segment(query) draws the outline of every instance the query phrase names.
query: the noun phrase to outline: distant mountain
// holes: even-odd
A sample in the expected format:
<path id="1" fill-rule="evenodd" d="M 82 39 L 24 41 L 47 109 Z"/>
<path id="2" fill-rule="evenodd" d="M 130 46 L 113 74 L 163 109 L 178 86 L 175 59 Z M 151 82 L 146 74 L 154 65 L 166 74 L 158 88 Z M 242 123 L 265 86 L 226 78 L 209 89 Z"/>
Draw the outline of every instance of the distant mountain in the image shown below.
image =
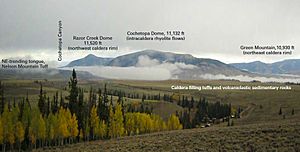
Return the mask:
<path id="1" fill-rule="evenodd" d="M 172 66 L 173 68 L 171 72 L 173 78 L 184 79 L 199 79 L 201 75 L 208 74 L 214 75 L 221 74 L 226 76 L 245 75 L 251 75 L 249 72 L 243 71 L 232 66 L 224 63 L 217 60 L 201 58 L 197 58 L 189 54 L 179 54 L 168 52 L 162 52 L 154 50 L 146 50 L 138 52 L 132 53 L 125 55 L 119 56 L 115 58 L 103 58 L 97 57 L 93 55 L 89 55 L 81 59 L 73 61 L 66 67 L 79 66 L 95 66 L 95 65 L 99 66 L 120 67 L 141 67 L 140 63 L 150 62 L 148 66 L 152 66 L 163 65 L 163 68 L 168 68 Z"/>
<path id="2" fill-rule="evenodd" d="M 287 74 L 300 75 L 300 59 L 290 59 L 288 60 L 284 60 L 279 62 L 269 63 L 269 64 L 258 61 L 247 63 L 236 63 L 230 64 L 233 66 L 242 70 L 244 70 L 255 73 L 264 74 Z"/>
<path id="3" fill-rule="evenodd" d="M 159 63 L 167 62 L 171 63 L 180 62 L 182 63 L 195 65 L 200 63 L 198 58 L 193 57 L 192 55 L 186 54 L 177 54 L 169 52 L 163 52 L 152 50 L 146 50 L 142 51 L 125 55 L 117 57 L 112 60 L 109 65 L 111 66 L 124 67 L 135 66 L 138 62 L 140 57 L 142 56 L 146 56 L 153 60 L 154 59 L 158 61 L 159 61 Z"/>
<path id="4" fill-rule="evenodd" d="M 81 59 L 75 60 L 71 62 L 67 65 L 65 67 L 83 66 L 89 66 L 102 65 L 106 65 L 113 59 L 111 58 L 103 58 L 95 56 L 95 55 L 90 54 L 85 57 Z"/>

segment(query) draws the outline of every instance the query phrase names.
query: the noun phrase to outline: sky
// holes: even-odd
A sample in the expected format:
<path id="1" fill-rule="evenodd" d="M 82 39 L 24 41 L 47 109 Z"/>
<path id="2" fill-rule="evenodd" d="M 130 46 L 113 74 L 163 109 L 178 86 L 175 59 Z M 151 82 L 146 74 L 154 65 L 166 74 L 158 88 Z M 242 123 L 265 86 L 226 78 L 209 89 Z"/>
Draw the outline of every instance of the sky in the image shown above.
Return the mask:
<path id="1" fill-rule="evenodd" d="M 63 60 L 60 64 L 68 62 L 85 56 L 91 53 L 98 56 L 107 57 L 114 57 L 146 49 L 158 50 L 179 53 L 191 54 L 200 58 L 210 58 L 219 60 L 226 63 L 261 61 L 268 63 L 292 58 L 300 59 L 300 53 L 297 48 L 300 48 L 300 1 L 296 0 L 217 0 L 141 0 L 132 0 L 128 1 L 120 0 L 90 0 L 88 1 L 78 0 L 0 0 L 0 59 L 9 58 L 23 58 L 42 59 L 48 61 L 57 61 L 58 42 L 57 38 L 58 28 L 58 21 L 61 20 L 63 25 Z M 113 36 L 113 41 L 104 43 L 108 45 L 115 45 L 119 46 L 119 50 L 115 51 L 67 51 L 67 46 L 81 45 L 81 43 L 71 40 L 74 35 L 78 36 L 95 35 Z M 167 31 L 170 30 L 181 30 L 185 32 L 186 40 L 179 42 L 172 42 L 126 41 L 127 31 Z M 253 55 L 251 56 L 243 55 L 240 49 L 240 45 L 292 45 L 296 48 L 291 55 L 281 55 L 265 56 Z"/>

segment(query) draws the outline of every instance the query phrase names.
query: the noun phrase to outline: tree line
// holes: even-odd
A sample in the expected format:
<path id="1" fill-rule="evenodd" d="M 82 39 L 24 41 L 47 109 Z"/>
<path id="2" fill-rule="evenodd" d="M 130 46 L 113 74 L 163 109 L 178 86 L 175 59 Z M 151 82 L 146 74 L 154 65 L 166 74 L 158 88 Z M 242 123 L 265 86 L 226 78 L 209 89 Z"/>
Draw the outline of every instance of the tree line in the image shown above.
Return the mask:
<path id="1" fill-rule="evenodd" d="M 160 131 L 168 130 L 183 129 L 179 119 L 175 114 L 172 114 L 167 121 L 163 121 L 161 117 L 152 113 L 138 112 L 127 112 L 123 99 L 123 93 L 117 94 L 117 99 L 115 103 L 112 96 L 108 96 L 106 84 L 103 91 L 99 88 L 96 92 L 92 87 L 88 96 L 88 101 L 84 100 L 84 93 L 83 89 L 77 86 L 77 77 L 74 69 L 68 85 L 69 94 L 65 99 L 61 93 L 56 92 L 51 100 L 46 94 L 41 84 L 39 97 L 37 106 L 32 106 L 28 96 L 16 104 L 5 103 L 4 98 L 4 89 L 0 82 L 0 98 L 1 102 L 0 107 L 1 112 L 0 119 L 0 143 L 2 151 L 11 150 L 27 150 L 44 147 L 59 146 L 85 141 L 114 138 L 125 136 L 135 135 Z"/>
<path id="2" fill-rule="evenodd" d="M 186 109 L 182 112 L 177 112 L 176 116 L 177 115 L 180 119 L 181 124 L 182 122 L 183 128 L 194 128 L 198 126 L 202 123 L 208 123 L 213 120 L 216 121 L 222 119 L 223 119 L 228 121 L 230 118 L 232 113 L 232 109 L 231 104 L 223 104 L 219 102 L 215 102 L 215 103 L 206 101 L 206 98 L 202 98 L 198 101 L 195 101 L 193 97 L 189 101 L 187 97 L 183 97 L 180 103 L 183 103 L 183 107 Z M 238 114 L 238 116 L 241 111 L 239 107 Z"/>

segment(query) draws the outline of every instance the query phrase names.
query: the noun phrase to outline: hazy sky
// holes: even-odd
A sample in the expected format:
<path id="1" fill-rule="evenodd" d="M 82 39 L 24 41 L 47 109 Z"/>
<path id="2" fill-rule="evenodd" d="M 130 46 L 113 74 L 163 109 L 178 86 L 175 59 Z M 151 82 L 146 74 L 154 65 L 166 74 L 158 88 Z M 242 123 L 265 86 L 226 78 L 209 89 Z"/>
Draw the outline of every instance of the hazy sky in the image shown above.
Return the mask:
<path id="1" fill-rule="evenodd" d="M 234 62 L 248 62 L 258 60 L 269 62 L 277 61 L 289 58 L 300 58 L 299 47 L 300 49 L 300 0 L 294 0 L 192 0 L 132 0 L 128 1 L 120 0 L 45 0 L 0 0 L 0 57 L 3 58 L 29 56 L 34 59 L 57 60 L 57 42 L 58 21 L 62 19 L 63 27 L 63 37 L 64 49 L 69 45 L 79 45 L 80 43 L 75 43 L 71 40 L 73 35 L 83 36 L 88 35 L 103 35 L 112 36 L 113 40 L 112 45 L 119 45 L 119 51 L 71 51 L 63 50 L 63 62 L 81 58 L 90 53 L 100 56 L 112 57 L 127 53 L 145 49 L 151 49 L 191 54 L 198 57 L 211 58 L 217 59 L 227 63 Z M 183 30 L 186 35 L 186 40 L 182 42 L 168 42 L 126 41 L 126 34 L 128 30 L 133 31 L 150 31 Z M 294 45 L 296 48 L 292 55 L 282 56 L 244 56 L 239 48 L 242 45 Z"/>

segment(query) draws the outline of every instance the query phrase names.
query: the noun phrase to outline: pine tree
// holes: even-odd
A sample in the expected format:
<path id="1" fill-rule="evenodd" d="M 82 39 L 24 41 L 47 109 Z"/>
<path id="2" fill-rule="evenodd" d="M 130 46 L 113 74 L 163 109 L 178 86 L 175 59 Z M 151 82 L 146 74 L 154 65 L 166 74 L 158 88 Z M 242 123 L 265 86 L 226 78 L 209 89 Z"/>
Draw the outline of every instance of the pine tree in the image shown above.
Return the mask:
<path id="1" fill-rule="evenodd" d="M 241 112 L 241 108 L 239 106 L 238 109 L 238 113 L 237 117 L 240 118 L 241 116 L 240 117 Z"/>
<path id="2" fill-rule="evenodd" d="M 229 105 L 228 112 L 228 116 L 231 117 L 232 109 L 231 102 Z"/>
<path id="3" fill-rule="evenodd" d="M 104 120 L 105 122 L 109 122 L 109 103 L 107 90 L 107 86 L 105 83 L 104 87 L 103 98 L 103 104 L 101 104 L 102 106 L 101 111 L 99 111 L 100 113 L 101 120 Z"/>
<path id="4" fill-rule="evenodd" d="M 105 120 L 105 116 L 104 115 L 106 106 L 103 101 L 102 93 L 101 89 L 98 89 L 98 108 L 97 106 L 98 110 L 97 108 L 98 114 L 98 115 L 101 119 Z"/>
<path id="5" fill-rule="evenodd" d="M 73 69 L 72 76 L 70 79 L 69 84 L 70 91 L 68 92 L 70 93 L 68 97 L 69 99 L 69 108 L 72 114 L 78 112 L 78 107 L 77 103 L 78 91 L 77 82 L 77 78 L 76 74 L 75 69 Z"/>
<path id="6" fill-rule="evenodd" d="M 282 108 L 280 106 L 279 115 L 282 115 Z"/>
<path id="7" fill-rule="evenodd" d="M 46 117 L 51 113 L 52 113 L 51 107 L 51 103 L 48 97 L 46 109 L 46 113 L 45 117 Z"/>
<path id="8" fill-rule="evenodd" d="M 24 141 L 27 146 L 30 146 L 31 142 L 30 141 L 29 131 L 30 123 L 32 118 L 31 117 L 31 111 L 30 106 L 27 101 L 26 103 L 24 97 L 23 99 L 22 104 L 21 108 L 22 107 L 20 111 L 21 112 L 20 116 L 21 114 L 21 121 L 24 126 L 25 132 L 25 137 Z"/>
<path id="9" fill-rule="evenodd" d="M 145 105 L 144 98 L 142 98 L 140 111 L 141 113 L 145 112 Z"/>
<path id="10" fill-rule="evenodd" d="M 62 92 L 60 92 L 60 107 L 62 107 L 67 108 L 65 106 L 64 99 L 62 95 Z"/>
<path id="11" fill-rule="evenodd" d="M 90 126 L 88 121 L 85 121 L 84 132 L 84 137 L 86 141 L 89 141 L 90 139 L 90 133 L 89 135 L 90 131 Z"/>
<path id="12" fill-rule="evenodd" d="M 230 124 L 230 120 L 231 120 L 229 116 L 228 119 L 227 126 L 232 126 Z"/>
<path id="13" fill-rule="evenodd" d="M 180 122 L 182 122 L 183 126 L 183 128 L 188 129 L 188 128 L 192 128 L 192 125 L 190 119 L 190 112 L 189 112 L 186 110 L 185 109 L 182 115 L 181 114 Z"/>
<path id="14" fill-rule="evenodd" d="M 109 115 L 108 130 L 108 136 L 111 138 L 115 137 L 115 126 L 116 128 L 114 118 L 114 113 L 112 105 L 110 105 L 109 108 Z"/>
<path id="15" fill-rule="evenodd" d="M 84 137 L 82 129 L 79 131 L 79 141 L 83 140 Z"/>
<path id="16" fill-rule="evenodd" d="M 1 101 L 0 106 L 0 114 L 3 113 L 5 104 L 4 99 L 4 88 L 2 83 L 0 80 L 0 103 Z"/>
<path id="17" fill-rule="evenodd" d="M 0 146 L 1 144 L 3 148 L 4 146 L 4 143 L 3 145 L 4 141 L 4 124 L 2 120 L 1 113 L 0 116 Z M 2 151 L 6 151 L 3 149 L 2 149 Z"/>
<path id="18" fill-rule="evenodd" d="M 58 91 L 56 91 L 55 95 L 53 97 L 53 106 L 52 107 L 53 111 L 52 109 L 53 113 L 56 113 L 57 112 L 59 108 L 58 103 Z M 66 108 L 65 106 L 64 108 Z"/>
<path id="19" fill-rule="evenodd" d="M 79 87 L 79 95 L 78 99 L 79 103 L 79 107 L 78 111 L 79 110 L 76 114 L 78 121 L 78 131 L 79 129 L 82 133 L 82 134 L 84 133 L 85 121 L 84 123 L 85 115 L 85 109 L 84 111 L 85 106 L 84 102 L 83 99 L 84 101 L 84 96 L 83 89 L 80 89 Z M 81 139 L 83 139 L 82 137 Z"/>
<path id="20" fill-rule="evenodd" d="M 46 106 L 45 101 L 45 99 L 43 93 L 43 88 L 41 83 L 40 85 L 40 90 L 38 103 L 38 107 L 40 111 L 42 114 L 43 115 L 45 115 L 46 111 L 44 111 L 45 109 L 45 104 Z"/>

